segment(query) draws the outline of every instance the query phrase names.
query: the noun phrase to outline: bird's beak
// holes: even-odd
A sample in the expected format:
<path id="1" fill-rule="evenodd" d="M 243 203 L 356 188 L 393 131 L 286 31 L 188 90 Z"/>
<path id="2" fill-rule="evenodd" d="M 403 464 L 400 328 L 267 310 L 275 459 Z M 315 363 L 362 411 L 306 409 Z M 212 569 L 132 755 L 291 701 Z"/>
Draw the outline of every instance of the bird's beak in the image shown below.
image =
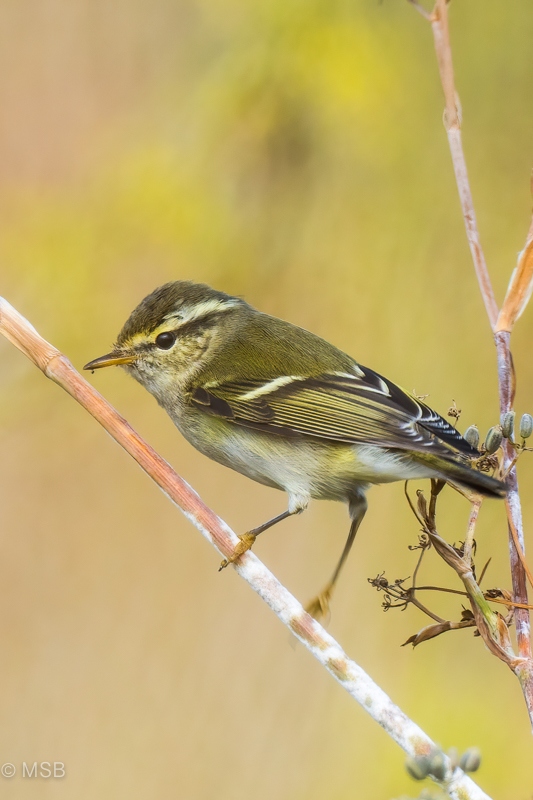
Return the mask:
<path id="1" fill-rule="evenodd" d="M 87 364 L 82 368 L 85 370 L 93 370 L 105 367 L 119 365 L 129 364 L 136 360 L 136 357 L 133 353 L 123 352 L 117 350 L 95 359 Z"/>

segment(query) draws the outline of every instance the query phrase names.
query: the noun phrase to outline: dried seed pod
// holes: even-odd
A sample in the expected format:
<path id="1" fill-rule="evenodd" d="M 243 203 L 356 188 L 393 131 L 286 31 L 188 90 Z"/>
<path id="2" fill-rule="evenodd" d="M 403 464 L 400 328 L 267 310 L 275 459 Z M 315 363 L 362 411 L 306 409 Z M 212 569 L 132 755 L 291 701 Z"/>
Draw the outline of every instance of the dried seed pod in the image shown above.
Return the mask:
<path id="1" fill-rule="evenodd" d="M 452 772 L 455 770 L 459 763 L 459 753 L 457 747 L 451 747 L 448 751 L 448 755 L 450 762 L 450 768 Z"/>
<path id="2" fill-rule="evenodd" d="M 479 431 L 476 425 L 471 425 L 466 430 L 463 437 L 474 449 L 478 449 L 479 445 Z"/>
<path id="3" fill-rule="evenodd" d="M 440 749 L 431 753 L 429 771 L 437 780 L 443 781 L 446 775 L 446 759 L 444 754 Z"/>
<path id="4" fill-rule="evenodd" d="M 498 425 L 493 427 L 488 431 L 485 442 L 485 448 L 487 453 L 492 454 L 496 452 L 499 448 L 502 442 L 503 438 L 501 426 Z"/>
<path id="5" fill-rule="evenodd" d="M 459 765 L 464 772 L 473 772 L 477 770 L 481 763 L 481 753 L 478 747 L 471 747 L 462 755 L 460 760 Z"/>
<path id="6" fill-rule="evenodd" d="M 413 779 L 419 781 L 424 780 L 429 774 L 429 758 L 426 756 L 417 756 L 415 757 L 407 756 L 405 763 L 406 770 Z"/>
<path id="7" fill-rule="evenodd" d="M 529 414 L 525 413 L 522 417 L 520 423 L 520 435 L 524 440 L 530 437 L 533 431 L 533 417 Z"/>
<path id="8" fill-rule="evenodd" d="M 514 429 L 515 411 L 510 411 L 506 413 L 501 415 L 501 423 L 502 433 L 503 437 L 508 439 L 512 437 Z"/>

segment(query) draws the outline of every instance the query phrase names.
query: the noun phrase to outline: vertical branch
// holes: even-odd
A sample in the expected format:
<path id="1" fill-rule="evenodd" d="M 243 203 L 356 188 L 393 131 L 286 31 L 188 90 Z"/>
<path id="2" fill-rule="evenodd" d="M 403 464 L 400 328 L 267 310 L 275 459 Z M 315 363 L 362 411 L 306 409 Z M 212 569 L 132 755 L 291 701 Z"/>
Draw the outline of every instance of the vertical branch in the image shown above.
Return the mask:
<path id="1" fill-rule="evenodd" d="M 516 386 L 516 379 L 510 345 L 510 336 L 515 323 L 527 305 L 531 296 L 533 284 L 533 218 L 524 249 L 519 255 L 517 266 L 513 272 L 505 298 L 496 324 L 494 336 L 497 350 L 500 409 L 502 415 L 513 408 Z M 509 440 L 504 440 L 503 449 L 503 471 L 508 474 L 506 481 L 508 489 L 506 508 L 508 521 L 510 562 L 514 599 L 516 603 L 528 604 L 526 571 L 517 548 L 516 539 L 521 550 L 525 553 L 522 517 L 517 475 L 515 454 Z M 531 634 L 529 612 L 527 608 L 516 608 L 515 615 L 519 654 L 532 665 Z M 522 675 L 521 682 L 530 709 L 533 709 L 533 677 L 531 673 L 532 666 L 528 675 Z"/>
<path id="2" fill-rule="evenodd" d="M 438 0 L 430 17 L 442 86 L 445 98 L 444 123 L 448 138 L 467 236 L 481 292 L 491 327 L 494 330 L 498 317 L 498 309 L 479 236 L 477 223 L 462 144 L 461 129 L 461 117 L 455 89 L 451 49 L 449 37 L 447 4 L 446 0 Z"/>
<path id="3" fill-rule="evenodd" d="M 469 244 L 480 289 L 497 348 L 500 407 L 501 414 L 512 409 L 515 390 L 515 377 L 510 348 L 510 333 L 514 324 L 528 303 L 533 290 L 533 222 L 528 235 L 525 248 L 520 255 L 517 267 L 514 271 L 501 313 L 498 309 L 480 241 L 461 139 L 461 116 L 455 89 L 451 48 L 449 36 L 447 0 L 437 0 L 430 15 L 414 0 L 409 0 L 431 24 L 442 86 L 445 98 L 444 120 Z M 507 479 L 508 493 L 506 504 L 509 532 L 510 562 L 515 603 L 527 605 L 526 575 L 512 535 L 514 529 L 521 548 L 524 549 L 523 528 L 516 470 L 513 463 L 514 451 L 507 440 L 503 445 L 504 459 L 504 472 L 509 471 Z M 516 608 L 517 640 L 519 651 L 515 672 L 520 680 L 530 716 L 533 722 L 533 665 L 530 635 L 529 613 L 527 608 Z"/>
<path id="4" fill-rule="evenodd" d="M 507 479 L 508 492 L 506 502 L 509 530 L 509 540 L 510 562 L 513 587 L 514 601 L 526 605 L 528 601 L 526 574 L 515 545 L 511 526 L 514 526 L 520 546 L 524 553 L 524 541 L 521 509 L 516 468 L 512 467 L 509 472 Z M 511 409 L 514 401 L 514 370 L 509 346 L 510 332 L 502 331 L 495 334 L 495 339 L 497 348 L 500 395 L 500 413 L 505 413 Z M 521 657 L 532 659 L 529 613 L 527 609 L 517 608 L 515 614 L 518 647 Z M 503 468 L 505 473 L 514 459 L 515 453 L 508 440 L 504 440 L 502 447 L 504 456 L 503 461 Z"/>

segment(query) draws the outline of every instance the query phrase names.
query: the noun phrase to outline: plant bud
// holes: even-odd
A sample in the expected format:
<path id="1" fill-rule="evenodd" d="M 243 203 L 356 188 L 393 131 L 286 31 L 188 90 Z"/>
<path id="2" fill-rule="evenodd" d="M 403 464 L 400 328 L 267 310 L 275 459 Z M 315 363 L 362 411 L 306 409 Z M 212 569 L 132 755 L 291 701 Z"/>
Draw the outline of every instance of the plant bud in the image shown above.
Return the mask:
<path id="1" fill-rule="evenodd" d="M 522 417 L 520 423 L 520 435 L 524 440 L 530 437 L 533 431 L 533 417 L 529 414 L 525 413 Z"/>
<path id="2" fill-rule="evenodd" d="M 513 410 L 501 415 L 501 423 L 502 433 L 503 437 L 508 439 L 511 438 L 514 430 L 514 425 L 515 413 Z"/>
<path id="3" fill-rule="evenodd" d="M 496 452 L 500 446 L 503 439 L 501 426 L 498 425 L 491 428 L 488 432 L 486 437 L 485 446 L 487 453 L 492 454 Z"/>
<path id="4" fill-rule="evenodd" d="M 472 425 L 467 428 L 464 434 L 464 438 L 474 449 L 478 449 L 479 445 L 479 431 L 476 425 Z"/>
<path id="5" fill-rule="evenodd" d="M 473 772 L 477 770 L 481 763 L 481 753 L 478 747 L 471 747 L 461 757 L 459 765 L 464 772 Z"/>

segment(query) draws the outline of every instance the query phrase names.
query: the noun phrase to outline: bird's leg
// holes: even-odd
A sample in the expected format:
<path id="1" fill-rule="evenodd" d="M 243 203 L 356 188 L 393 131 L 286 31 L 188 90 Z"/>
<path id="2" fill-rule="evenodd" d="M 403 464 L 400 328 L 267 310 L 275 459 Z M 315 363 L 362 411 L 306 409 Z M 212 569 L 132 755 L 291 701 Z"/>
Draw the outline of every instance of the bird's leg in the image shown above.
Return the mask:
<path id="1" fill-rule="evenodd" d="M 329 604 L 333 590 L 342 568 L 347 558 L 355 539 L 356 534 L 364 516 L 367 508 L 367 503 L 364 495 L 360 495 L 350 503 L 350 514 L 352 519 L 348 536 L 339 561 L 330 580 L 324 588 L 306 607 L 306 611 L 318 620 L 329 612 Z"/>
<path id="2" fill-rule="evenodd" d="M 239 535 L 240 540 L 231 556 L 221 562 L 219 572 L 230 564 L 235 562 L 241 555 L 251 549 L 258 535 L 279 522 L 293 515 L 301 512 L 302 508 L 297 508 L 293 510 L 288 510 L 246 533 Z"/>

